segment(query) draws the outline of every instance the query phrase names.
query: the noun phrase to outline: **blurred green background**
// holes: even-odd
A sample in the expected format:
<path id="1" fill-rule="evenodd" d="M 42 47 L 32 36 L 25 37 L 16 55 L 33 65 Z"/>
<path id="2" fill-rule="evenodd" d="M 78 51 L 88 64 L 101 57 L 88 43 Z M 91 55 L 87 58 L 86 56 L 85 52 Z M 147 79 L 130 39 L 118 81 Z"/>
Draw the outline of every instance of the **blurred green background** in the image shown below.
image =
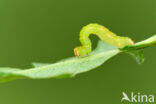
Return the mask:
<path id="1" fill-rule="evenodd" d="M 7 67 L 30 68 L 32 62 L 53 63 L 61 59 L 73 56 L 73 48 L 78 45 L 80 45 L 78 38 L 80 29 L 85 25 L 89 23 L 100 23 L 119 35 L 124 36 L 128 36 L 135 40 L 136 42 L 149 37 L 156 33 L 156 0 L 0 0 L 0 66 Z M 140 65 L 137 64 L 130 56 L 123 54 L 116 56 L 95 70 L 78 75 L 74 78 L 62 79 L 34 80 L 17 80 L 10 82 L 0 84 L 0 104 L 121 104 L 122 91 L 124 91 L 129 94 L 132 92 L 139 92 L 142 94 L 156 94 L 156 72 L 155 68 L 156 60 L 156 48 L 155 46 L 145 49 L 145 63 Z M 98 38 L 93 36 L 92 39 L 95 48 Z"/>

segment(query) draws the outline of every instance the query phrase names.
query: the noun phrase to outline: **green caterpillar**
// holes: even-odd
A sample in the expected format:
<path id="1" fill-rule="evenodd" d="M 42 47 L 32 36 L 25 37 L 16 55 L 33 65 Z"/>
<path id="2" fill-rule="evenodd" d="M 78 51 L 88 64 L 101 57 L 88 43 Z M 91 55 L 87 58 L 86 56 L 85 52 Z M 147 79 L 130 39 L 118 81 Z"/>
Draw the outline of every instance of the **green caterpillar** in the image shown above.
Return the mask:
<path id="1" fill-rule="evenodd" d="M 101 25 L 97 24 L 89 24 L 85 26 L 84 26 L 80 32 L 80 41 L 82 45 L 82 46 L 74 48 L 74 52 L 76 56 L 85 56 L 90 54 L 92 49 L 92 44 L 90 39 L 89 38 L 90 35 L 92 34 L 96 35 L 102 40 L 109 44 L 116 46 L 119 48 L 122 48 L 128 45 L 134 45 L 134 43 L 130 38 L 126 37 L 122 37 L 118 36 L 112 32 L 110 31 L 105 27 Z"/>

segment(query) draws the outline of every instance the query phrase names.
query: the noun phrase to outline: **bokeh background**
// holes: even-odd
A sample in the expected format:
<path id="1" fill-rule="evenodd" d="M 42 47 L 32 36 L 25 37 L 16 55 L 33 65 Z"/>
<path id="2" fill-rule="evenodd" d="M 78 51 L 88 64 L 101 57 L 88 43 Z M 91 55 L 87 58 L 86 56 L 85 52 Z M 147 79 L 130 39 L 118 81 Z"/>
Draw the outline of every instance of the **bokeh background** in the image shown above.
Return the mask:
<path id="1" fill-rule="evenodd" d="M 73 56 L 73 48 L 78 45 L 80 45 L 78 38 L 80 29 L 85 25 L 89 23 L 100 23 L 119 35 L 124 36 L 128 36 L 137 42 L 149 37 L 156 33 L 156 0 L 0 0 L 0 66 L 5 67 L 14 67 L 26 69 L 32 67 L 30 63 L 34 62 L 53 63 L 61 59 Z M 156 94 L 156 46 L 147 48 L 144 52 L 145 54 L 145 63 L 140 65 L 137 64 L 133 58 L 125 54 L 121 54 L 111 59 L 101 66 L 89 72 L 78 75 L 74 78 L 60 79 L 36 80 L 31 80 L 27 79 L 23 80 L 17 80 L 10 82 L 0 84 L 0 104 L 121 104 L 122 91 L 125 91 L 128 95 L 132 91 L 136 93 L 139 92 L 142 94 Z M 94 36 L 91 37 L 95 48 L 98 38 Z"/>

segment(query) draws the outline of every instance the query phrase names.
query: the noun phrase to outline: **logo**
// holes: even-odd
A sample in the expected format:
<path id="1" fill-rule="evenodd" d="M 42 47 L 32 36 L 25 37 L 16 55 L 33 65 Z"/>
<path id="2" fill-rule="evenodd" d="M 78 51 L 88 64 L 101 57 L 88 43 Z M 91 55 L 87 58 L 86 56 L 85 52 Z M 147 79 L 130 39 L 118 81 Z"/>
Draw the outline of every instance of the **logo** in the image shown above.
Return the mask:
<path id="1" fill-rule="evenodd" d="M 154 95 L 150 94 L 151 95 L 142 94 L 139 92 L 137 93 L 131 92 L 129 96 L 124 92 L 122 92 L 123 98 L 122 96 L 121 102 L 128 101 L 126 102 L 140 103 L 146 102 L 147 103 L 153 103 L 154 101 Z"/>

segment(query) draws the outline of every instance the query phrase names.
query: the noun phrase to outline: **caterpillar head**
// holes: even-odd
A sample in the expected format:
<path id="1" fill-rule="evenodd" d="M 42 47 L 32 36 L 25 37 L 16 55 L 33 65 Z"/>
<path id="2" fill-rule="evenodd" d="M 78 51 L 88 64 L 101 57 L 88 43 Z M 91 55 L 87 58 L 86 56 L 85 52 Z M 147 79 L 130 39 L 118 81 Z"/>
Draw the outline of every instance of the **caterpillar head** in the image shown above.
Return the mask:
<path id="1" fill-rule="evenodd" d="M 87 48 L 81 46 L 79 47 L 74 48 L 74 52 L 75 56 L 85 56 L 89 54 L 89 51 L 88 53 Z"/>
<path id="2" fill-rule="evenodd" d="M 117 45 L 119 48 L 122 48 L 126 46 L 133 45 L 134 45 L 133 39 L 132 41 L 130 38 L 126 37 L 120 37 L 119 41 Z"/>

